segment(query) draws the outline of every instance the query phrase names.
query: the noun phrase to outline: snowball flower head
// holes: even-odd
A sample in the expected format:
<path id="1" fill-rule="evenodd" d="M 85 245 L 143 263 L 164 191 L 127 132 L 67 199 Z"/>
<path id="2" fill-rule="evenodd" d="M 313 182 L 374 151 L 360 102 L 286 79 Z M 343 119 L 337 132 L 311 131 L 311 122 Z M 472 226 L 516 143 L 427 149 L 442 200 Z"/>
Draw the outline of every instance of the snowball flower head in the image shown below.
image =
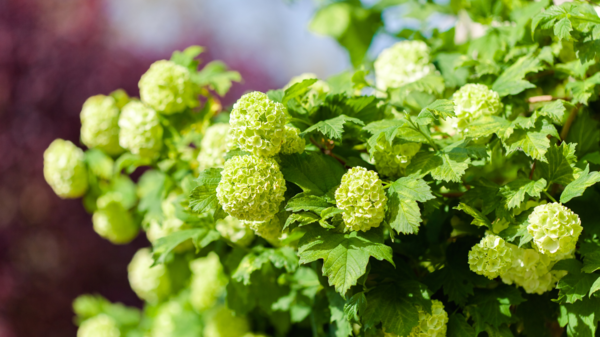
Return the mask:
<path id="1" fill-rule="evenodd" d="M 344 211 L 342 215 L 345 225 L 349 230 L 358 231 L 366 231 L 373 227 L 378 227 L 384 218 L 384 209 L 387 199 L 381 181 L 376 172 L 368 170 L 362 167 L 353 167 L 342 178 L 341 184 L 335 193 L 337 207 Z"/>
<path id="2" fill-rule="evenodd" d="M 215 124 L 206 129 L 204 137 L 201 142 L 201 148 L 198 156 L 199 168 L 200 171 L 210 168 L 222 168 L 225 161 L 224 156 L 228 149 L 228 133 L 230 128 L 229 124 L 219 123 L 220 124 Z"/>
<path id="3" fill-rule="evenodd" d="M 375 163 L 377 170 L 381 175 L 389 177 L 397 177 L 404 174 L 404 169 L 410 164 L 411 160 L 421 148 L 421 143 L 404 143 L 394 142 L 393 145 L 388 142 L 384 135 L 378 139 L 377 145 L 372 150 L 372 157 Z"/>
<path id="4" fill-rule="evenodd" d="M 512 264 L 501 276 L 503 282 L 510 285 L 515 284 L 522 287 L 527 293 L 534 294 L 542 294 L 553 289 L 560 278 L 566 275 L 566 271 L 555 271 L 551 269 L 558 260 L 554 260 L 548 256 L 540 253 L 533 249 L 525 249 L 517 247 L 516 245 L 508 244 L 513 254 L 512 260 Z"/>
<path id="5" fill-rule="evenodd" d="M 137 236 L 139 229 L 132 216 L 124 207 L 116 194 L 110 194 L 99 198 L 97 202 L 99 208 L 94 213 L 92 218 L 94 231 L 102 237 L 110 241 L 115 244 L 125 244 L 130 242 Z"/>
<path id="6" fill-rule="evenodd" d="M 224 291 L 227 283 L 227 279 L 223 271 L 223 268 L 216 253 L 210 252 L 208 256 L 196 259 L 190 262 L 190 268 L 192 272 L 191 285 L 190 302 L 195 310 L 202 312 L 214 306 L 217 301 Z"/>
<path id="7" fill-rule="evenodd" d="M 249 155 L 233 157 L 225 163 L 220 182 L 217 188 L 217 197 L 224 210 L 230 215 L 242 220 L 255 221 L 263 221 L 271 219 L 278 211 L 280 203 L 284 200 L 284 194 L 286 190 L 285 181 L 277 163 L 274 159 Z"/>
<path id="8" fill-rule="evenodd" d="M 64 198 L 77 198 L 83 196 L 88 188 L 87 168 L 84 159 L 84 154 L 82 150 L 69 141 L 56 138 L 44 152 L 44 175 L 45 179 L 59 197 Z"/>
<path id="9" fill-rule="evenodd" d="M 105 314 L 101 314 L 86 320 L 81 324 L 77 332 L 77 337 L 120 337 L 121 335 L 120 331 L 116 322 L 113 318 Z"/>
<path id="10" fill-rule="evenodd" d="M 451 123 L 457 128 L 462 130 L 466 128 L 468 124 L 484 116 L 497 115 L 501 110 L 503 105 L 501 102 L 499 94 L 482 84 L 466 84 L 453 94 L 452 99 L 455 104 L 454 112 L 457 118 L 451 118 Z"/>
<path id="11" fill-rule="evenodd" d="M 193 83 L 188 69 L 171 61 L 161 60 L 152 64 L 147 72 L 141 78 L 138 84 L 140 91 L 140 97 L 142 101 L 157 111 L 164 114 L 171 114 L 183 111 L 189 107 L 194 107 L 199 104 L 196 96 L 194 83 Z"/>
<path id="12" fill-rule="evenodd" d="M 431 64 L 429 47 L 423 41 L 401 41 L 382 51 L 375 61 L 374 65 L 376 80 L 376 85 L 378 89 L 385 91 L 389 88 L 397 88 L 409 83 L 416 81 L 435 71 L 435 67 Z"/>
<path id="13" fill-rule="evenodd" d="M 419 312 L 419 324 L 413 328 L 408 337 L 445 337 L 447 329 L 448 315 L 444 309 L 443 303 L 437 300 L 432 300 L 431 313 L 428 313 L 421 308 L 418 308 Z M 384 337 L 399 337 L 397 334 L 384 332 Z"/>
<path id="14" fill-rule="evenodd" d="M 88 98 L 84 104 L 80 114 L 81 124 L 81 141 L 89 148 L 97 148 L 110 155 L 117 155 L 123 152 L 123 148 L 119 144 L 119 128 L 118 124 L 119 116 L 119 109 L 116 101 L 112 96 L 97 95 Z"/>
<path id="15" fill-rule="evenodd" d="M 570 255 L 575 249 L 578 238 L 582 231 L 581 222 L 577 214 L 573 213 L 570 209 L 558 203 L 548 204 L 537 206 L 528 218 L 529 224 L 527 228 L 528 232 L 532 235 L 535 248 L 540 252 L 556 259 L 562 256 Z"/>
<path id="16" fill-rule="evenodd" d="M 269 242 L 274 245 L 278 245 L 280 239 L 282 235 L 282 226 L 278 218 L 276 216 L 271 219 L 266 221 L 243 221 L 243 224 L 252 230 L 257 235 L 263 238 Z"/>
<path id="17" fill-rule="evenodd" d="M 305 140 L 300 137 L 300 130 L 296 128 L 288 126 L 285 126 L 283 143 L 281 149 L 280 153 L 285 154 L 301 153 L 304 152 L 305 145 Z"/>
<path id="18" fill-rule="evenodd" d="M 236 143 L 241 150 L 249 152 L 257 156 L 273 156 L 279 152 L 283 142 L 285 121 L 285 107 L 280 103 L 272 101 L 268 98 L 266 94 L 259 92 L 252 92 L 244 95 L 234 104 L 230 119 L 231 133 L 232 141 Z"/>
<path id="19" fill-rule="evenodd" d="M 494 279 L 507 270 L 512 264 L 512 251 L 504 240 L 498 236 L 494 235 L 487 235 L 479 243 L 472 247 L 468 256 L 468 260 L 471 270 L 476 273 L 487 277 L 490 279 Z"/>
<path id="20" fill-rule="evenodd" d="M 231 216 L 228 216 L 223 219 L 216 220 L 216 229 L 221 235 L 223 237 L 235 244 L 236 244 L 242 247 L 247 247 L 254 240 L 255 236 L 253 230 L 244 225 L 243 222 Z"/>
<path id="21" fill-rule="evenodd" d="M 250 332 L 250 326 L 246 317 L 242 316 L 235 316 L 233 312 L 224 306 L 216 308 L 210 315 L 208 315 L 204 330 L 204 337 L 223 337 L 244 336 L 245 334 Z"/>
<path id="22" fill-rule="evenodd" d="M 131 101 L 123 107 L 119 122 L 120 132 L 119 137 L 120 145 L 134 154 L 147 158 L 153 158 L 157 157 L 162 146 L 163 127 L 161 126 L 157 112 L 138 101 Z"/>
<path id="23" fill-rule="evenodd" d="M 156 303 L 164 299 L 170 294 L 171 288 L 171 284 L 167 269 L 163 263 L 152 267 L 153 261 L 151 252 L 149 248 L 142 248 L 136 252 L 128 267 L 128 277 L 130 285 L 139 298 L 151 303 Z"/>

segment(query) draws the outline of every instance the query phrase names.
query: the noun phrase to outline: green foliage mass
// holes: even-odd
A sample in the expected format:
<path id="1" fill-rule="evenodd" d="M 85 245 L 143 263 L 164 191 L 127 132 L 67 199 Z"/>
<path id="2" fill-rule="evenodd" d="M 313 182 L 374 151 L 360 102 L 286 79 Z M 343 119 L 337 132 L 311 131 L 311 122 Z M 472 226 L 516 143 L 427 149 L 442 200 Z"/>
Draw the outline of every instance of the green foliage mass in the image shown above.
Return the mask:
<path id="1" fill-rule="evenodd" d="M 433 336 L 467 337 L 484 336 L 595 337 L 600 316 L 600 188 L 600 113 L 600 18 L 594 1 L 574 1 L 555 6 L 548 1 L 506 0 L 436 1 L 398 0 L 358 1 L 324 1 L 309 25 L 310 30 L 333 38 L 348 50 L 354 69 L 323 80 L 310 73 L 293 78 L 285 88 L 245 95 L 232 107 L 223 107 L 219 99 L 240 76 L 218 61 L 200 67 L 201 46 L 174 53 L 167 66 L 143 76 L 141 101 L 118 91 L 82 111 L 84 123 L 98 117 L 96 109 L 107 109 L 106 125 L 84 125 L 82 139 L 89 149 L 84 152 L 68 141 L 53 142 L 45 156 L 46 180 L 62 198 L 82 197 L 100 235 L 116 243 L 128 242 L 142 229 L 153 244 L 135 254 L 128 271 L 132 289 L 146 302 L 143 310 L 128 308 L 96 296 L 83 295 L 73 303 L 81 336 L 312 336 L 316 337 Z M 399 42 L 373 59 L 368 51 L 375 35 L 396 38 Z M 421 22 L 420 28 L 392 31 L 389 12 Z M 456 26 L 444 31 L 429 28 L 441 16 L 456 18 Z M 140 167 L 144 172 L 135 184 L 128 176 Z M 118 131 L 120 148 L 112 146 Z"/>

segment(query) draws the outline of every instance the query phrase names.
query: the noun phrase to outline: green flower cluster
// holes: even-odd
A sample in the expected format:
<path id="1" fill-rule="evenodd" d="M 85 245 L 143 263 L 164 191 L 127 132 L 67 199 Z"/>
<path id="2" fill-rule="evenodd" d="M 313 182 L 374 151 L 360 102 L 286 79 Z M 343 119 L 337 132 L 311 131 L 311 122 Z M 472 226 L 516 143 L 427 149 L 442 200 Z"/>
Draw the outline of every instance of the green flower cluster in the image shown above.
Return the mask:
<path id="1" fill-rule="evenodd" d="M 200 317 L 188 306 L 190 305 L 178 298 L 174 298 L 165 303 L 161 304 L 158 308 L 152 322 L 150 334 L 144 334 L 144 336 L 151 337 L 180 336 L 184 335 L 193 336 L 199 336 L 201 332 L 201 322 Z"/>
<path id="2" fill-rule="evenodd" d="M 227 278 L 223 272 L 223 268 L 216 253 L 210 252 L 208 256 L 196 259 L 190 262 L 190 269 L 192 272 L 190 302 L 195 310 L 202 312 L 214 306 L 217 301 L 224 291 L 227 283 Z"/>
<path id="3" fill-rule="evenodd" d="M 305 140 L 300 137 L 300 130 L 296 128 L 285 125 L 284 135 L 283 142 L 280 153 L 285 154 L 289 154 L 300 153 L 304 152 L 305 145 Z"/>
<path id="4" fill-rule="evenodd" d="M 337 207 L 343 210 L 343 219 L 346 226 L 349 230 L 358 231 L 366 231 L 374 227 L 378 227 L 383 220 L 384 216 L 384 207 L 387 201 L 383 187 L 377 173 L 366 169 L 362 167 L 354 167 L 344 174 L 342 178 L 341 184 L 335 192 L 335 198 Z"/>
<path id="5" fill-rule="evenodd" d="M 88 188 L 88 181 L 86 164 L 84 160 L 84 154 L 82 150 L 69 141 L 56 138 L 44 152 L 44 176 L 46 181 L 52 188 L 56 194 L 62 198 L 78 198 L 84 195 Z"/>
<path id="6" fill-rule="evenodd" d="M 397 88 L 409 83 L 419 80 L 427 75 L 435 72 L 435 68 L 431 62 L 429 48 L 423 41 L 401 41 L 382 51 L 377 58 L 374 65 L 376 80 L 376 85 L 379 90 L 385 91 L 389 88 Z"/>
<path id="7" fill-rule="evenodd" d="M 163 128 L 160 123 L 159 117 L 156 111 L 146 106 L 142 103 L 138 101 L 132 101 L 123 107 L 118 123 L 120 128 L 119 139 L 121 146 L 133 153 L 145 158 L 153 158 L 157 157 L 162 147 Z"/>
<path id="8" fill-rule="evenodd" d="M 238 245 L 242 247 L 246 247 L 251 244 L 255 237 L 253 230 L 245 226 L 243 222 L 231 216 L 228 216 L 223 219 L 216 220 L 216 230 L 225 238 L 231 242 Z"/>
<path id="9" fill-rule="evenodd" d="M 489 89 L 486 85 L 480 84 L 466 84 L 453 94 L 452 99 L 455 104 L 454 110 L 456 117 L 448 120 L 452 125 L 460 130 L 464 130 L 471 122 L 485 116 L 497 115 L 502 109 L 502 104 L 498 93 Z"/>
<path id="10" fill-rule="evenodd" d="M 266 94 L 259 92 L 252 92 L 242 96 L 234 105 L 230 118 L 231 133 L 232 141 L 242 150 L 250 152 L 257 156 L 263 156 L 267 157 L 276 155 L 280 151 L 284 137 L 286 108 L 280 103 L 271 101 Z"/>
<path id="11" fill-rule="evenodd" d="M 555 259 L 559 259 L 572 254 L 576 247 L 577 241 L 583 229 L 578 215 L 566 207 L 558 203 L 551 203 L 535 207 L 529 218 L 529 224 L 527 228 L 528 232 L 532 235 L 535 248 L 540 252 Z"/>
<path id="12" fill-rule="evenodd" d="M 98 199 L 97 202 L 98 209 L 94 212 L 92 219 L 95 232 L 115 244 L 125 244 L 131 242 L 138 234 L 139 228 L 131 215 L 123 205 L 120 200 L 120 195 L 115 193 L 110 193 Z"/>
<path id="13" fill-rule="evenodd" d="M 201 148 L 197 159 L 199 163 L 199 170 L 201 171 L 210 168 L 218 168 L 223 167 L 225 160 L 224 156 L 228 149 L 228 133 L 230 128 L 229 124 L 219 123 L 220 124 L 215 124 L 207 128 L 201 142 Z"/>
<path id="14" fill-rule="evenodd" d="M 121 335 L 117 322 L 112 318 L 105 314 L 101 314 L 86 320 L 82 323 L 78 329 L 77 333 L 77 337 L 120 337 Z"/>
<path id="15" fill-rule="evenodd" d="M 97 148 L 110 155 L 117 155 L 123 152 L 123 148 L 119 144 L 119 126 L 118 124 L 120 111 L 116 101 L 112 96 L 97 95 L 88 98 L 84 104 L 80 114 L 81 124 L 81 141 L 89 148 Z"/>
<path id="16" fill-rule="evenodd" d="M 195 107 L 199 104 L 196 95 L 195 86 L 191 78 L 190 72 L 185 67 L 178 65 L 171 61 L 161 60 L 152 64 L 147 72 L 141 78 L 139 82 L 140 97 L 142 101 L 155 110 L 165 114 L 171 114 L 180 112 L 189 107 Z"/>
<path id="17" fill-rule="evenodd" d="M 410 164 L 411 160 L 421 148 L 421 143 L 400 143 L 395 141 L 392 145 L 386 139 L 383 135 L 378 140 L 376 146 L 372 149 L 371 154 L 378 172 L 382 175 L 389 177 L 397 177 L 404 174 L 404 169 Z"/>
<path id="18" fill-rule="evenodd" d="M 240 316 L 235 316 L 233 312 L 223 305 L 222 307 L 217 308 L 211 313 L 207 319 L 204 331 L 204 337 L 223 337 L 244 336 L 250 332 L 250 326 L 246 317 Z"/>
<path id="19" fill-rule="evenodd" d="M 151 303 L 156 303 L 167 298 L 171 291 L 171 281 L 166 267 L 163 263 L 153 266 L 152 254 L 149 248 L 142 248 L 136 252 L 128 266 L 128 276 L 130 285 L 139 298 Z"/>
<path id="20" fill-rule="evenodd" d="M 217 197 L 224 210 L 230 215 L 242 220 L 255 221 L 263 221 L 271 219 L 279 210 L 279 205 L 283 201 L 286 188 L 285 181 L 277 163 L 274 159 L 249 155 L 233 157 L 225 163 L 221 179 L 217 188 Z"/>
<path id="21" fill-rule="evenodd" d="M 253 230 L 256 235 L 262 237 L 273 245 L 277 246 L 282 235 L 282 226 L 277 216 L 265 221 L 243 221 L 243 224 L 252 230 Z"/>
<path id="22" fill-rule="evenodd" d="M 431 314 L 419 308 L 419 324 L 413 328 L 408 337 L 445 337 L 447 330 L 447 324 L 449 320 L 447 312 L 444 309 L 443 303 L 437 300 L 432 300 Z M 384 337 L 399 337 L 397 334 L 384 332 Z"/>
<path id="23" fill-rule="evenodd" d="M 471 270 L 476 273 L 487 277 L 490 279 L 494 279 L 507 270 L 512 264 L 512 251 L 506 242 L 498 236 L 490 234 L 484 237 L 477 245 L 473 246 L 468 255 L 468 262 Z"/>
<path id="24" fill-rule="evenodd" d="M 556 262 L 548 256 L 540 253 L 533 249 L 526 249 L 517 247 L 516 245 L 508 244 L 512 252 L 512 264 L 505 272 L 500 275 L 503 282 L 510 285 L 515 284 L 522 287 L 527 293 L 534 294 L 541 294 L 554 289 L 556 284 L 566 273 L 566 271 L 554 271 L 552 268 Z"/>

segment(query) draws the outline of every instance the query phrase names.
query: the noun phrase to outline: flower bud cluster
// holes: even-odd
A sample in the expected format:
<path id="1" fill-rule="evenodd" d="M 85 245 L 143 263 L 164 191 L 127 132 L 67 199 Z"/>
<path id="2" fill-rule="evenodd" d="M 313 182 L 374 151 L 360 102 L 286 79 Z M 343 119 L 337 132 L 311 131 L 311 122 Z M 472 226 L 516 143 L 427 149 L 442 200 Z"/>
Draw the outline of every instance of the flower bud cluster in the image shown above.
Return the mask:
<path id="1" fill-rule="evenodd" d="M 136 293 L 138 297 L 150 303 L 157 303 L 170 295 L 171 289 L 171 281 L 166 266 L 163 264 L 152 266 L 153 263 L 152 254 L 149 248 L 142 248 L 136 252 L 128 266 L 128 277 L 131 288 Z"/>
<path id="2" fill-rule="evenodd" d="M 528 218 L 529 224 L 527 228 L 528 232 L 532 235 L 535 248 L 541 253 L 549 256 L 555 259 L 560 259 L 565 256 L 571 255 L 576 247 L 577 241 L 583 229 L 578 215 L 566 207 L 558 203 L 548 204 L 537 206 Z"/>
<path id="3" fill-rule="evenodd" d="M 131 215 L 122 204 L 120 200 L 120 195 L 114 193 L 110 193 L 98 199 L 97 203 L 98 208 L 94 213 L 92 218 L 94 231 L 102 237 L 110 241 L 115 244 L 125 244 L 131 242 L 138 234 L 139 228 Z"/>
<path id="4" fill-rule="evenodd" d="M 198 156 L 199 168 L 200 171 L 210 168 L 219 168 L 223 167 L 225 160 L 224 156 L 228 148 L 228 133 L 230 128 L 229 124 L 222 123 L 218 124 L 215 124 L 207 128 L 204 137 L 201 142 L 201 148 Z"/>
<path id="5" fill-rule="evenodd" d="M 254 231 L 255 234 L 263 238 L 272 244 L 277 245 L 282 235 L 282 226 L 277 216 L 276 216 L 271 219 L 264 221 L 244 221 L 243 224 L 249 228 Z"/>
<path id="6" fill-rule="evenodd" d="M 194 107 L 199 104 L 196 96 L 195 87 L 188 69 L 171 61 L 161 60 L 152 64 L 148 71 L 142 76 L 139 82 L 140 97 L 143 102 L 157 111 L 164 114 L 171 114 L 180 112 L 189 107 Z"/>
<path id="7" fill-rule="evenodd" d="M 110 155 L 117 155 L 123 152 L 123 148 L 119 144 L 119 126 L 118 124 L 120 112 L 116 101 L 112 96 L 97 95 L 88 98 L 84 104 L 80 114 L 81 124 L 81 141 L 89 148 L 97 148 Z"/>
<path id="8" fill-rule="evenodd" d="M 288 126 L 285 126 L 283 143 L 281 149 L 280 153 L 285 154 L 301 153 L 304 152 L 305 145 L 305 140 L 300 137 L 300 130 L 296 128 Z"/>
<path id="9" fill-rule="evenodd" d="M 121 335 L 117 322 L 111 317 L 105 314 L 101 314 L 86 320 L 81 324 L 77 332 L 77 337 L 120 337 Z"/>
<path id="10" fill-rule="evenodd" d="M 480 84 L 466 84 L 453 94 L 452 99 L 455 105 L 454 111 L 457 118 L 451 118 L 450 122 L 456 127 L 461 130 L 465 129 L 471 122 L 485 116 L 497 115 L 501 110 L 503 105 L 497 92 L 490 90 L 486 85 Z"/>
<path id="11" fill-rule="evenodd" d="M 223 268 L 216 253 L 210 252 L 208 256 L 196 259 L 190 262 L 190 268 L 192 272 L 190 302 L 196 311 L 202 312 L 212 307 L 223 293 L 227 282 L 227 278 L 223 272 Z"/>
<path id="12" fill-rule="evenodd" d="M 230 310 L 224 306 L 221 306 L 208 315 L 204 330 L 203 337 L 224 337 L 243 336 L 248 333 L 250 333 L 250 326 L 246 317 L 242 316 L 237 316 Z"/>
<path id="13" fill-rule="evenodd" d="M 223 237 L 235 244 L 236 244 L 242 247 L 246 247 L 251 244 L 255 237 L 253 230 L 245 226 L 243 222 L 231 216 L 228 216 L 223 219 L 216 220 L 216 229 L 221 235 Z"/>
<path id="14" fill-rule="evenodd" d="M 83 196 L 88 188 L 88 181 L 86 164 L 84 160 L 84 154 L 82 150 L 69 141 L 56 138 L 44 152 L 44 176 L 46 181 L 52 188 L 56 194 L 62 198 L 77 198 Z"/>
<path id="15" fill-rule="evenodd" d="M 512 251 L 506 242 L 498 236 L 490 234 L 484 237 L 477 245 L 473 246 L 468 255 L 468 260 L 471 270 L 476 273 L 487 277 L 490 279 L 494 279 L 507 270 L 512 264 Z"/>
<path id="16" fill-rule="evenodd" d="M 427 75 L 435 72 L 435 68 L 431 62 L 429 48 L 423 41 L 401 41 L 382 51 L 377 58 L 374 65 L 376 80 L 376 85 L 378 89 L 385 91 L 389 88 L 397 88 L 409 83 L 419 80 Z"/>
<path id="17" fill-rule="evenodd" d="M 153 158 L 157 157 L 162 147 L 163 128 L 160 122 L 158 112 L 138 101 L 132 101 L 125 105 L 122 110 L 118 123 L 120 128 L 119 139 L 120 145 L 131 152 L 145 158 Z"/>
<path id="18" fill-rule="evenodd" d="M 378 139 L 377 144 L 371 152 L 378 172 L 383 176 L 392 177 L 397 177 L 403 175 L 404 169 L 409 165 L 411 160 L 421 148 L 421 143 L 400 143 L 394 142 L 393 145 L 388 142 L 384 136 Z"/>
<path id="19" fill-rule="evenodd" d="M 384 208 L 387 201 L 383 187 L 377 173 L 366 169 L 362 167 L 353 167 L 342 178 L 341 184 L 335 193 L 337 207 L 345 211 L 342 215 L 345 224 L 348 229 L 354 231 L 366 231 L 373 227 L 378 227 L 383 220 L 384 216 Z"/>

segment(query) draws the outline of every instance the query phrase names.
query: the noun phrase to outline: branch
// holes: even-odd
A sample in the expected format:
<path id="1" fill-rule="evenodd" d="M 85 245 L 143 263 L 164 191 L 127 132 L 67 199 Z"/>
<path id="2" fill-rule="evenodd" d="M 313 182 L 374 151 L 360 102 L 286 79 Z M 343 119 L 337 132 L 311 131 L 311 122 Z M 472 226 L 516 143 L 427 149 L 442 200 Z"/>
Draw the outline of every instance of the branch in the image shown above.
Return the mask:
<path id="1" fill-rule="evenodd" d="M 310 139 L 311 143 L 318 147 L 321 151 L 323 153 L 326 155 L 330 156 L 335 159 L 339 162 L 345 167 L 348 167 L 345 161 L 336 155 L 328 148 L 324 148 L 320 145 L 311 137 Z"/>
<path id="2" fill-rule="evenodd" d="M 567 120 L 560 133 L 561 139 L 563 141 L 567 138 L 570 128 L 575 119 L 577 115 L 577 113 L 582 103 L 578 103 L 574 108 L 569 115 Z"/>
<path id="3" fill-rule="evenodd" d="M 569 101 L 572 99 L 569 97 L 555 97 L 551 95 L 542 95 L 540 96 L 534 96 L 527 99 L 527 103 L 549 102 L 551 101 L 560 100 L 558 99 L 563 100 Z"/>

